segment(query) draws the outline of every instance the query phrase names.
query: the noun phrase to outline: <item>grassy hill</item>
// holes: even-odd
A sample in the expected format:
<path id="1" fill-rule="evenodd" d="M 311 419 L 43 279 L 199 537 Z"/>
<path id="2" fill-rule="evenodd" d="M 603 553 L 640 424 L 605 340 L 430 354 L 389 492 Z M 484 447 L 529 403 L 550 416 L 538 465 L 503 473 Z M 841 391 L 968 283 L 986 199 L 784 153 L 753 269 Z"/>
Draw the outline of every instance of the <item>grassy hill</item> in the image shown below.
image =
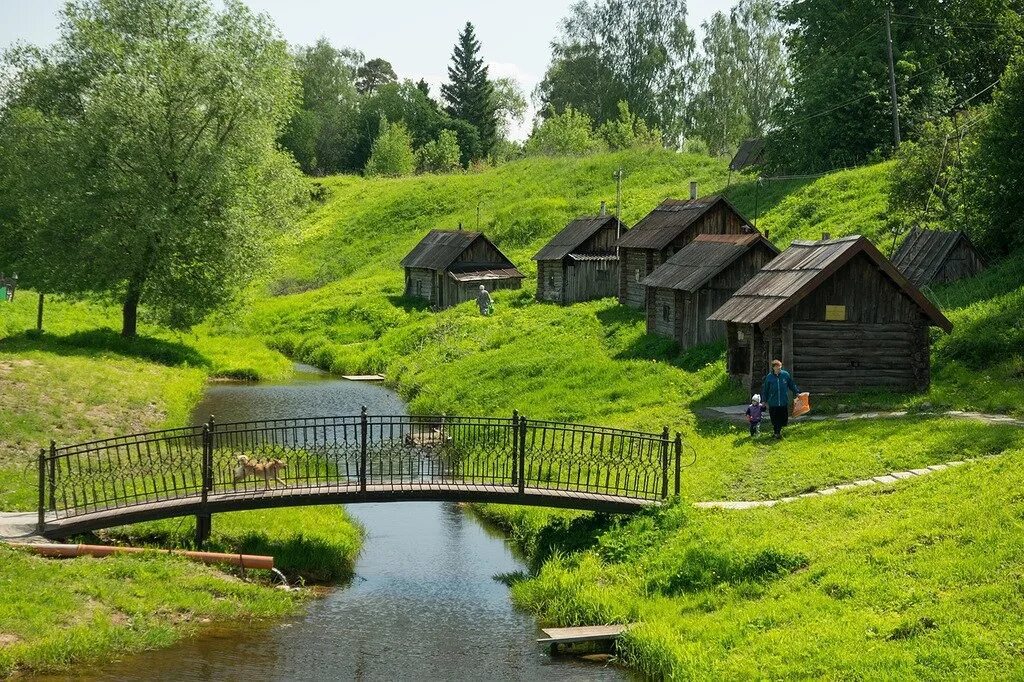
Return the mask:
<path id="1" fill-rule="evenodd" d="M 514 585 L 513 598 L 549 623 L 645 622 L 624 644 L 628 663 L 655 676 L 1011 676 L 1022 672 L 1018 647 L 1024 623 L 1015 608 L 1021 548 L 1016 474 L 1024 449 L 1024 432 L 1012 426 L 946 420 L 927 412 L 946 407 L 1024 414 L 1024 255 L 1005 260 L 975 280 L 930 292 L 956 326 L 951 335 L 935 334 L 933 387 L 927 395 L 867 394 L 842 398 L 842 408 L 903 406 L 915 412 L 909 419 L 800 424 L 780 443 L 750 440 L 741 428 L 697 419 L 696 408 L 747 399 L 726 377 L 721 345 L 679 351 L 673 342 L 646 334 L 643 315 L 608 299 L 567 307 L 535 303 L 532 254 L 570 219 L 614 200 L 613 169 L 624 167 L 623 218 L 632 225 L 666 196 L 685 196 L 693 179 L 704 193 L 723 191 L 782 247 L 794 240 L 865 233 L 887 252 L 893 247 L 886 212 L 889 164 L 878 164 L 815 178 L 761 183 L 729 173 L 721 160 L 668 152 L 627 152 L 576 159 L 532 158 L 478 173 L 388 180 L 341 177 L 315 180 L 316 201 L 303 221 L 278 241 L 278 258 L 247 312 L 223 316 L 184 336 L 146 327 L 147 338 L 128 344 L 104 329 L 117 321 L 104 307 L 57 303 L 48 316 L 51 331 L 42 337 L 30 335 L 34 300 L 24 296 L 0 318 L 0 384 L 31 396 L 0 429 L 2 508 L 32 507 L 31 471 L 16 454 L 58 428 L 66 438 L 111 432 L 124 423 L 159 425 L 182 419 L 207 375 L 273 379 L 288 372 L 283 354 L 335 372 L 382 371 L 415 411 L 506 415 L 516 408 L 529 417 L 573 420 L 649 430 L 679 429 L 698 455 L 683 477 L 683 499 L 769 499 L 955 458 L 1001 456 L 919 481 L 743 513 L 691 511 L 683 504 L 618 525 L 606 519 L 515 507 L 480 508 L 524 545 L 540 572 Z M 438 313 L 402 296 L 401 259 L 429 228 L 476 227 L 478 223 L 529 277 L 521 291 L 498 293 L 496 315 L 482 319 L 470 303 Z M 312 539 L 348 557 L 358 548 L 359 537 L 343 519 L 317 516 L 318 510 L 277 510 L 273 518 L 239 514 L 215 523 L 223 547 L 237 547 L 249 527 L 271 529 L 257 549 L 305 559 L 310 546 L 292 541 L 295 527 L 324 529 Z M 181 542 L 190 529 L 152 525 L 123 532 L 127 537 Z M 46 402 L 59 385 L 62 402 L 82 407 L 65 420 Z M 16 615 L 0 613 L 0 632 L 20 633 Z M 816 410 L 839 410 L 840 400 L 825 401 Z M 96 405 L 112 417 L 97 421 Z"/>
<path id="2" fill-rule="evenodd" d="M 1021 429 L 920 416 L 899 420 L 798 425 L 782 443 L 752 442 L 740 428 L 697 420 L 695 407 L 747 399 L 726 380 L 721 345 L 679 352 L 672 342 L 645 334 L 643 315 L 609 299 L 566 307 L 535 303 L 530 278 L 520 292 L 498 292 L 496 315 L 482 319 L 469 303 L 437 314 L 402 296 L 401 258 L 428 228 L 465 226 L 483 228 L 529 277 L 536 272 L 530 256 L 568 220 L 614 198 L 613 169 L 625 167 L 623 218 L 632 224 L 665 197 L 685 195 L 691 178 L 707 193 L 722 190 L 778 243 L 861 232 L 887 252 L 893 247 L 886 214 L 888 163 L 808 179 L 765 183 L 728 175 L 723 163 L 706 158 L 662 152 L 609 154 L 581 159 L 530 159 L 476 174 L 381 180 L 330 178 L 322 181 L 324 199 L 283 243 L 271 294 L 257 302 L 249 321 L 252 331 L 286 354 L 337 372 L 382 371 L 417 412 L 508 414 L 514 407 L 531 417 L 575 420 L 654 430 L 666 424 L 681 431 L 698 456 L 684 474 L 683 499 L 760 499 L 795 494 L 851 479 L 966 457 L 1002 456 L 902 486 L 888 486 L 750 512 L 691 512 L 684 504 L 621 524 L 562 512 L 494 506 L 479 509 L 521 542 L 540 570 L 513 587 L 515 601 L 556 624 L 643 621 L 623 644 L 626 662 L 656 677 L 872 676 L 899 677 L 1011 676 L 1022 672 L 1018 645 L 1024 622 L 1014 605 L 1020 550 L 1015 474 L 1024 443 Z M 842 398 L 843 406 L 976 409 L 1022 413 L 1024 257 L 1007 259 L 976 280 L 930 292 L 955 323 L 953 334 L 935 336 L 933 389 L 926 395 L 868 394 Z M 816 406 L 827 411 L 841 407 L 835 399 Z"/>

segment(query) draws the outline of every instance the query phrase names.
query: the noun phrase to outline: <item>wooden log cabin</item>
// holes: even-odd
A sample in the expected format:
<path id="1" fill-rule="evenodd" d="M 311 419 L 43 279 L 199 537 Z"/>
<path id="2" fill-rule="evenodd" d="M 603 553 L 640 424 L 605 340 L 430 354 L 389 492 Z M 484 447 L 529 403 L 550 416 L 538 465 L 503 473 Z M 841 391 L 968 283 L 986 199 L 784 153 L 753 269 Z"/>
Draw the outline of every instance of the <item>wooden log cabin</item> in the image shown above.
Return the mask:
<path id="1" fill-rule="evenodd" d="M 973 276 L 982 271 L 985 265 L 983 260 L 966 234 L 960 231 L 925 230 L 914 228 L 907 235 L 893 257 L 893 265 L 917 287 L 946 283 Z"/>
<path id="2" fill-rule="evenodd" d="M 592 300 L 617 295 L 618 287 L 619 258 L 615 246 L 616 242 L 627 229 L 615 216 L 604 214 L 604 203 L 599 216 L 585 216 L 573 220 L 537 253 L 532 257 L 537 263 L 537 300 L 565 304 Z"/>
<path id="3" fill-rule="evenodd" d="M 727 371 L 752 393 L 758 392 L 774 358 L 782 360 L 802 390 L 822 394 L 848 393 L 866 389 L 885 389 L 897 391 L 924 391 L 930 384 L 929 326 L 936 326 L 948 332 L 952 323 L 866 239 L 858 235 L 815 242 L 796 242 L 768 263 L 710 317 L 727 325 Z"/>
<path id="4" fill-rule="evenodd" d="M 431 230 L 400 263 L 405 268 L 405 295 L 429 301 L 434 308 L 442 309 L 476 298 L 480 285 L 484 285 L 488 291 L 503 289 L 519 289 L 524 276 L 500 250 L 481 232 L 457 230 Z"/>
<path id="5" fill-rule="evenodd" d="M 758 233 L 717 235 L 701 234 L 640 282 L 646 287 L 647 332 L 673 338 L 682 349 L 725 339 L 726 324 L 707 319 L 767 263 L 779 254 L 778 249 Z"/>
<path id="6" fill-rule="evenodd" d="M 690 242 L 699 234 L 748 234 L 756 231 L 745 217 L 724 197 L 716 195 L 697 198 L 697 183 L 691 183 L 691 196 L 690 200 L 666 199 L 623 236 L 618 243 L 620 259 L 619 284 L 619 303 L 643 310 L 646 305 L 646 287 L 640 282 L 657 268 Z"/>

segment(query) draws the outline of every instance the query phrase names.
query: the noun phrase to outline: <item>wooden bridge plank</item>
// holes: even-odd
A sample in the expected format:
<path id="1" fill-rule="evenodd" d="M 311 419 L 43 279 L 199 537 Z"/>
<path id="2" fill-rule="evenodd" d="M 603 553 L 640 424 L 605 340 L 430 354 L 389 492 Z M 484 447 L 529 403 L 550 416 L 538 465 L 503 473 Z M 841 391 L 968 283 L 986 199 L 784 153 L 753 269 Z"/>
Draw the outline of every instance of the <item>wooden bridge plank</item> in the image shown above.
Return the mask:
<path id="1" fill-rule="evenodd" d="M 547 637 L 537 639 L 537 643 L 564 644 L 595 641 L 608 641 L 617 639 L 629 626 L 620 624 L 618 625 L 584 626 L 561 628 L 545 628 L 541 630 Z"/>

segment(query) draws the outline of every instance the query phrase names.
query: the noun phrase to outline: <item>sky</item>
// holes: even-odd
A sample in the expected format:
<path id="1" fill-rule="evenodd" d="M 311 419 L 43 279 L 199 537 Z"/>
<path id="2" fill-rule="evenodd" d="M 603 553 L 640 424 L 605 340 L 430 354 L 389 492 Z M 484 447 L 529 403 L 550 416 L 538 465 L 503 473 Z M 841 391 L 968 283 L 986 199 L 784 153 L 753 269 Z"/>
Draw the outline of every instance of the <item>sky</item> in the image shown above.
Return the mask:
<path id="1" fill-rule="evenodd" d="M 351 47 L 362 51 L 367 58 L 382 57 L 391 62 L 400 78 L 424 79 L 431 84 L 433 96 L 438 96 L 440 84 L 446 81 L 448 61 L 459 32 L 467 20 L 473 22 L 492 77 L 510 76 L 516 79 L 528 97 L 543 76 L 550 54 L 550 44 L 573 0 L 520 0 L 499 2 L 475 0 L 360 0 L 244 0 L 255 10 L 268 13 L 276 22 L 286 40 L 293 44 L 310 44 L 323 35 L 334 45 Z M 58 35 L 57 13 L 63 0 L 0 0 L 0 51 L 19 41 L 42 45 L 52 42 Z M 695 28 L 717 10 L 727 11 L 735 0 L 689 0 L 688 24 Z M 527 120 L 512 131 L 514 137 L 521 139 L 529 133 L 532 108 Z"/>

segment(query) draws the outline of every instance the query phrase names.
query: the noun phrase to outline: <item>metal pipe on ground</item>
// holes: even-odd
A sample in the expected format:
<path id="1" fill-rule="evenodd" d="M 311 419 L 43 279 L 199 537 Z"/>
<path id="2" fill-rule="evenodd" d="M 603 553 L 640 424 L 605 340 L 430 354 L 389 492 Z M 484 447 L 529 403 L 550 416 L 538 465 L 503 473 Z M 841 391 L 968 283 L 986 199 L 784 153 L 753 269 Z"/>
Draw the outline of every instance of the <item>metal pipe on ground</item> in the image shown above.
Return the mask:
<path id="1" fill-rule="evenodd" d="M 49 543 L 7 543 L 12 547 L 28 550 L 41 556 L 52 558 L 72 558 L 82 556 L 104 557 L 116 554 L 135 554 L 149 552 L 166 553 L 207 564 L 226 564 L 249 569 L 262 569 L 269 570 L 274 568 L 274 558 L 270 556 L 237 554 L 182 550 L 162 550 L 143 548 L 77 544 Z"/>

